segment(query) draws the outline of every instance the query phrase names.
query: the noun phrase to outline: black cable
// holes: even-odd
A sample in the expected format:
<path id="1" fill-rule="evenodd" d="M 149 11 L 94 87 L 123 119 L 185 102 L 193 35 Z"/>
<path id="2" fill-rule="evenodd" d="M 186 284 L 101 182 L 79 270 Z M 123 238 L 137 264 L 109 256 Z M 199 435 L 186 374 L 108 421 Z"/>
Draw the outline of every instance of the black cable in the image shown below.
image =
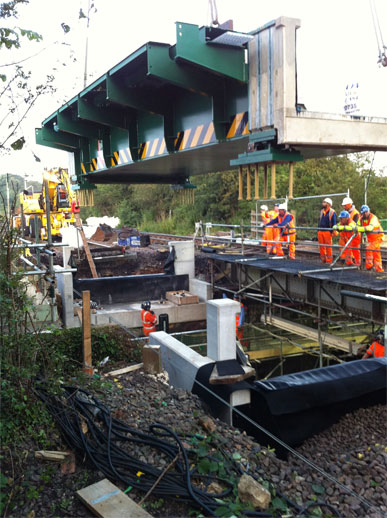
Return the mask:
<path id="1" fill-rule="evenodd" d="M 326 502 L 321 502 L 316 501 L 318 502 L 311 502 L 307 504 L 307 505 L 303 507 L 297 516 L 297 518 L 301 518 L 301 517 L 305 516 L 304 512 L 308 511 L 311 507 L 324 507 L 328 508 L 331 512 L 335 513 L 335 517 L 341 518 L 341 514 L 339 512 L 335 507 L 330 504 Z"/>
<path id="2" fill-rule="evenodd" d="M 207 516 L 216 516 L 216 509 L 225 505 L 216 500 L 231 492 L 228 488 L 220 495 L 210 493 L 193 485 L 191 480 L 203 478 L 195 469 L 191 470 L 187 451 L 176 433 L 163 424 L 154 424 L 149 426 L 148 433 L 130 427 L 112 416 L 109 408 L 102 403 L 86 390 L 72 386 L 64 386 L 61 394 L 57 395 L 49 394 L 43 382 L 35 387 L 36 394 L 44 403 L 61 430 L 64 439 L 71 449 L 82 455 L 107 477 L 144 492 L 151 490 L 154 495 L 177 498 L 198 508 Z M 136 448 L 142 445 L 151 447 L 172 461 L 179 455 L 183 459 L 175 462 L 172 470 L 165 473 L 157 485 L 153 487 L 163 471 L 162 469 L 141 461 L 122 448 L 123 443 L 133 444 Z M 243 517 L 270 517 L 273 513 L 246 510 L 240 512 Z M 208 480 L 218 480 L 227 486 L 231 483 L 219 477 L 207 475 Z M 236 462 L 234 471 L 238 473 Z"/>

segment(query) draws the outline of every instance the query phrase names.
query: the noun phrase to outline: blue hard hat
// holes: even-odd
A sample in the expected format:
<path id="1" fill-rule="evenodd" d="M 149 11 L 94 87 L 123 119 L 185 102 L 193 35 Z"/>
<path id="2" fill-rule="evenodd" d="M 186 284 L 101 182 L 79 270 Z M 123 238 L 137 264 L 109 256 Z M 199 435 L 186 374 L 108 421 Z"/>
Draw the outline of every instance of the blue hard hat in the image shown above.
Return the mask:
<path id="1" fill-rule="evenodd" d="M 350 216 L 349 212 L 344 210 L 340 212 L 339 217 L 342 218 L 349 218 Z"/>
<path id="2" fill-rule="evenodd" d="M 360 209 L 360 211 L 362 214 L 366 212 L 369 212 L 370 210 L 368 206 L 369 205 L 362 205 Z"/>

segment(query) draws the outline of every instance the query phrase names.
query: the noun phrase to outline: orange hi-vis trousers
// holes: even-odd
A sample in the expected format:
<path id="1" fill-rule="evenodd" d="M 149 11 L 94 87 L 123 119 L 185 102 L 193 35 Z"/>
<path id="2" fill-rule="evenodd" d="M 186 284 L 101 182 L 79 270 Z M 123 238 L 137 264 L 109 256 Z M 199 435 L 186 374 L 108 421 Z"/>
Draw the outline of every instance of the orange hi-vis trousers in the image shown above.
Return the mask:
<path id="1" fill-rule="evenodd" d="M 355 264 L 356 266 L 360 266 L 361 262 L 360 255 L 360 250 L 359 248 L 360 244 L 361 236 L 355 236 L 352 240 L 348 248 L 341 252 L 341 259 L 345 260 L 346 264 L 349 265 Z M 344 247 L 353 234 L 352 232 L 340 231 L 339 246 Z M 355 247 L 357 249 L 351 249 Z"/>
<path id="2" fill-rule="evenodd" d="M 262 245 L 265 246 L 266 244 L 266 253 L 270 253 L 271 250 L 274 255 L 276 252 L 276 248 L 274 244 L 273 245 L 273 241 L 275 241 L 274 234 L 275 229 L 271 227 L 267 227 L 263 235 L 262 241 Z"/>
<path id="3" fill-rule="evenodd" d="M 318 241 L 320 245 L 320 258 L 322 262 L 331 263 L 333 262 L 332 247 L 328 245 L 332 245 L 332 233 L 329 231 L 318 231 Z"/>
<path id="4" fill-rule="evenodd" d="M 294 259 L 295 259 L 295 248 L 296 234 L 289 234 L 291 235 L 287 235 L 281 236 L 279 240 L 276 245 L 276 255 L 281 257 L 284 256 L 284 252 L 281 245 L 281 242 L 286 242 L 288 243 L 289 253 L 289 258 Z"/>
<path id="5" fill-rule="evenodd" d="M 384 238 L 376 235 L 369 234 L 367 236 L 368 242 L 366 248 L 366 254 L 365 265 L 367 270 L 371 269 L 374 265 L 376 271 L 380 272 L 384 271 L 382 267 L 382 261 L 380 249 L 381 244 Z"/>

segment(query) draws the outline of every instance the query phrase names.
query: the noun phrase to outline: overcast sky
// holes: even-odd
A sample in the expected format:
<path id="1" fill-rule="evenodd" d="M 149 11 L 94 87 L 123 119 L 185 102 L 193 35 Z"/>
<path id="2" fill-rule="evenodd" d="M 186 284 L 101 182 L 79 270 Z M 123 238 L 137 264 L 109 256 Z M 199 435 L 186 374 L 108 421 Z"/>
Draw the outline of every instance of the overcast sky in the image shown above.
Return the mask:
<path id="1" fill-rule="evenodd" d="M 217 0 L 219 22 L 234 19 L 234 30 L 248 32 L 282 15 L 301 19 L 301 27 L 297 32 L 298 50 L 297 58 L 299 102 L 304 103 L 308 110 L 332 113 L 343 113 L 346 84 L 358 83 L 360 114 L 387 118 L 387 67 L 383 68 L 377 65 L 378 53 L 369 0 Z M 1 51 L 1 64 L 16 61 L 39 51 L 39 55 L 26 61 L 37 82 L 55 66 L 54 72 L 60 84 L 56 93 L 46 98 L 31 111 L 29 118 L 22 124 L 28 145 L 24 151 L 13 153 L 10 159 L 1 158 L 2 166 L 0 172 L 31 173 L 40 174 L 43 167 L 68 166 L 67 154 L 35 145 L 34 128 L 66 101 L 83 89 L 86 22 L 78 19 L 79 9 L 87 10 L 87 0 L 31 0 L 29 5 L 19 8 L 19 18 L 14 25 L 35 30 L 44 36 L 43 42 L 24 45 L 20 51 Z M 94 0 L 97 11 L 91 15 L 89 34 L 88 83 L 93 81 L 149 40 L 175 44 L 175 22 L 179 21 L 202 25 L 210 23 L 208 0 L 149 0 L 141 2 L 130 0 Z M 375 0 L 384 41 L 387 46 L 387 0 Z M 384 167 L 387 175 L 387 153 L 377 153 L 375 164 L 378 169 Z M 60 23 L 67 23 L 71 29 L 65 36 Z M 40 164 L 35 162 L 31 150 L 43 160 Z"/>

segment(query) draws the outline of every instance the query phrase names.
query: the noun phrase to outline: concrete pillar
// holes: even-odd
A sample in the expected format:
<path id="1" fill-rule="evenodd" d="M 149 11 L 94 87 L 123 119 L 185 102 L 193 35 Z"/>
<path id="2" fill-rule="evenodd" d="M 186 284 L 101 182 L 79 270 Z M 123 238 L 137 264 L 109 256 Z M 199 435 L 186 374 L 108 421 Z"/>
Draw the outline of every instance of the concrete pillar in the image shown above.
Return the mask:
<path id="1" fill-rule="evenodd" d="M 236 337 L 235 320 L 236 314 L 240 312 L 241 307 L 239 302 L 224 298 L 210 301 L 207 302 L 207 356 L 215 361 L 221 361 L 225 360 L 236 359 Z"/>
<path id="2" fill-rule="evenodd" d="M 71 251 L 75 248 L 71 246 L 64 246 L 62 247 L 63 259 L 63 267 L 68 269 L 69 265 L 68 263 L 71 255 Z"/>
<path id="3" fill-rule="evenodd" d="M 188 274 L 190 279 L 195 278 L 195 264 L 194 245 L 194 241 L 170 241 L 169 246 L 175 250 L 175 257 L 174 266 L 176 275 Z"/>
<path id="4" fill-rule="evenodd" d="M 56 273 L 55 271 L 57 282 L 57 288 L 61 296 L 62 304 L 62 318 L 64 325 L 68 328 L 79 327 L 79 322 L 78 318 L 74 317 L 73 285 L 73 280 L 72 273 L 68 272 L 62 273 L 60 271 L 60 267 L 56 267 Z"/>

